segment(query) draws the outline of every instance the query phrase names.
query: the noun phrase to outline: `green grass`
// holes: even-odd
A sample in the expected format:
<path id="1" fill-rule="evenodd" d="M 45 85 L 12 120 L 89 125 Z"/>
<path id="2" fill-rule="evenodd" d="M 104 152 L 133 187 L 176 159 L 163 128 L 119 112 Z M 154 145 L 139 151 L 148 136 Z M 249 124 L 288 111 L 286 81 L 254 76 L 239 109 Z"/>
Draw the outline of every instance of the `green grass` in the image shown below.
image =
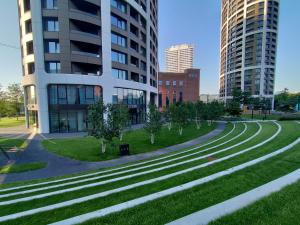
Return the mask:
<path id="1" fill-rule="evenodd" d="M 112 168 L 108 168 L 104 169 L 101 169 L 93 170 L 86 172 L 71 175 L 57 176 L 59 177 L 49 178 L 39 179 L 26 181 L 14 182 L 2 184 L 0 184 L 0 189 L 20 186 L 33 184 L 42 183 L 40 182 L 54 181 L 60 179 L 75 177 L 80 175 L 84 175 L 94 173 L 99 171 L 103 171 L 111 169 Z M 225 130 L 218 135 L 210 139 L 203 143 L 204 144 L 208 143 L 221 137 L 225 135 L 231 131 L 233 127 L 233 123 L 228 123 L 226 126 Z M 235 132 L 223 139 L 214 143 L 215 146 L 223 141 L 225 141 L 231 139 L 236 132 Z M 154 159 L 159 159 L 162 157 L 169 155 L 169 156 L 182 151 L 186 149 L 184 149 L 176 152 L 171 153 L 157 157 L 151 158 Z M 135 163 L 130 163 L 126 164 L 114 167 L 114 168 L 118 168 L 131 165 L 135 166 Z M 206 146 L 201 148 L 206 148 L 211 146 L 214 144 L 210 144 Z M 142 160 L 144 161 L 139 161 L 142 162 L 146 162 L 149 160 Z M 77 179 L 73 179 L 76 180 L 81 179 L 79 178 Z M 62 182 L 58 182 L 57 184 L 61 183 Z M 40 185 L 43 186 L 45 185 Z"/>
<path id="2" fill-rule="evenodd" d="M 21 148 L 25 148 L 26 146 L 27 145 L 25 140 L 19 139 L 5 138 L 1 138 L 0 136 L 0 147 L 2 146 L 6 150 L 10 148 L 15 148 L 13 147 Z"/>
<path id="3" fill-rule="evenodd" d="M 43 162 L 35 162 L 37 163 L 20 164 L 12 164 L 0 167 L 0 174 L 18 173 L 20 173 L 28 171 L 37 170 L 46 167 L 47 164 Z"/>
<path id="4" fill-rule="evenodd" d="M 118 148 L 120 141 L 116 139 L 114 141 L 111 145 L 109 145 L 106 154 L 101 153 L 100 145 L 99 141 L 92 137 L 83 137 L 85 138 L 61 139 L 55 139 L 50 141 L 52 142 L 46 140 L 42 142 L 43 146 L 48 150 L 59 155 L 82 161 L 99 161 L 108 160 L 120 157 Z M 178 135 L 178 130 L 172 129 L 170 132 L 165 126 L 159 134 L 160 135 L 156 137 L 155 144 L 151 145 L 149 135 L 142 129 L 138 130 L 130 131 L 124 134 L 124 139 L 122 143 L 126 143 L 130 144 L 130 154 L 137 154 L 142 153 L 149 152 L 170 146 L 185 142 L 206 134 L 215 129 L 217 125 L 208 126 L 205 122 L 202 126 L 200 130 L 196 130 L 195 125 L 191 125 L 184 129 L 182 137 Z"/>
<path id="5" fill-rule="evenodd" d="M 276 225 L 286 225 L 299 224 L 300 218 L 300 197 L 299 193 L 300 187 L 300 181 L 294 184 L 287 187 L 282 190 L 271 195 L 251 205 L 232 214 L 219 219 L 209 224 L 212 225 L 241 225 L 245 224 Z"/>
<path id="6" fill-rule="evenodd" d="M 25 123 L 25 118 L 23 117 L 19 117 L 18 119 L 14 117 L 10 118 L 6 117 L 0 119 L 0 128 L 5 128 L 18 126 L 26 124 Z"/>
<path id="7" fill-rule="evenodd" d="M 270 114 L 272 115 L 266 115 L 266 120 L 279 120 L 280 116 L 281 115 L 274 115 Z M 264 114 L 258 115 L 254 114 L 253 117 L 254 120 L 261 120 L 265 119 L 265 115 Z M 246 119 L 252 119 L 252 115 L 250 114 L 242 114 L 241 118 Z"/>
<path id="8" fill-rule="evenodd" d="M 137 224 L 141 225 L 146 224 L 164 224 L 178 218 L 209 206 L 223 201 L 261 185 L 296 169 L 299 168 L 300 154 L 299 145 L 292 150 L 254 166 L 248 168 L 233 174 L 180 193 L 138 206 L 132 209 L 127 210 L 84 224 L 120 224 L 125 225 Z M 38 214 L 13 221 L 4 222 L 6 225 L 13 224 L 44 224 L 95 210 L 101 208 L 116 204 L 141 196 L 158 191 L 208 175 L 231 167 L 261 156 L 278 149 L 294 140 L 300 135 L 299 127 L 291 123 L 281 123 L 284 125 L 282 133 L 277 138 L 267 145 L 251 152 L 221 163 L 218 163 L 213 166 L 157 183 L 122 192 L 103 198 L 94 200 L 73 206 Z M 22 204 L 14 205 L 1 207 L 1 215 L 9 210 L 16 211 L 22 210 Z M 39 202 L 47 201 L 47 204 L 57 201 L 61 201 L 62 195 L 39 200 Z M 40 205 L 35 200 L 24 204 L 24 205 L 37 207 Z M 75 196 L 86 195 L 85 190 L 82 190 Z M 72 193 L 67 193 L 66 197 L 72 195 Z M 114 184 L 109 187 L 109 189 L 113 188 Z"/>

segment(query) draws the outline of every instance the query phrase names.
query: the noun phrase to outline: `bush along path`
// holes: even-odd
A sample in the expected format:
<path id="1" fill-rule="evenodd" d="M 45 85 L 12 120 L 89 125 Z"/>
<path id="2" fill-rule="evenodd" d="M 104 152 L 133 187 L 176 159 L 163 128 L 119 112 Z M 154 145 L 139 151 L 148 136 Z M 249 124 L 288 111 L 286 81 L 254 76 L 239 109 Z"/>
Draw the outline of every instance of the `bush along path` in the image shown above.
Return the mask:
<path id="1" fill-rule="evenodd" d="M 218 136 L 199 146 L 147 161 L 135 163 L 121 167 L 60 179 L 2 189 L 0 193 L 0 224 L 91 224 L 166 224 L 198 211 L 222 202 L 249 191 L 287 174 L 299 168 L 300 153 L 299 151 L 300 135 L 299 123 L 291 122 L 252 122 L 250 123 L 237 123 L 225 130 L 223 134 Z"/>

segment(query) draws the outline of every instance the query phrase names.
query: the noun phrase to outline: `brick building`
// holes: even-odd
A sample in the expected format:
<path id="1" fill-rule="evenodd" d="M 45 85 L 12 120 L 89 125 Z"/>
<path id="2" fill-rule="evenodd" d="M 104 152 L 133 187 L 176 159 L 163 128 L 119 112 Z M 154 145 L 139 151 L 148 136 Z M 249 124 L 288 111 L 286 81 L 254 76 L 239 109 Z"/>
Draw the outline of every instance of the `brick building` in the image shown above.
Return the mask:
<path id="1" fill-rule="evenodd" d="M 200 69 L 187 69 L 182 73 L 159 72 L 158 78 L 159 82 L 158 89 L 159 92 L 158 99 L 159 108 L 161 109 L 177 102 L 195 102 L 199 100 L 200 84 Z"/>

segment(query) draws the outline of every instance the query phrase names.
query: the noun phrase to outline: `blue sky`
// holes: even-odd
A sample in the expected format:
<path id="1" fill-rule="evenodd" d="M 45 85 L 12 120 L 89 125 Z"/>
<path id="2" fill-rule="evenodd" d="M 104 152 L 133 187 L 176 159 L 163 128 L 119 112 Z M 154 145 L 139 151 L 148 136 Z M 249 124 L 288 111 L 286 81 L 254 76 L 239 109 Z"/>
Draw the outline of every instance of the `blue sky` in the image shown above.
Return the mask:
<path id="1" fill-rule="evenodd" d="M 195 66 L 201 68 L 201 93 L 208 93 L 212 94 L 218 92 L 219 60 L 219 46 L 220 0 L 159 0 L 159 47 L 160 69 L 164 70 L 164 49 L 169 47 L 174 44 L 189 43 L 195 44 L 196 48 L 196 53 Z M 300 1 L 296 0 L 281 0 L 278 49 L 277 58 L 276 85 L 276 91 L 279 91 L 286 87 L 293 91 L 300 91 L 300 75 L 299 71 L 300 57 L 300 13 Z M 17 0 L 1 0 L 0 17 L 0 27 L 1 33 L 0 38 L 0 42 L 15 46 L 19 46 L 17 10 Z M 20 52 L 15 49 L 0 46 L 0 83 L 5 86 L 12 82 L 21 82 L 21 73 Z"/>

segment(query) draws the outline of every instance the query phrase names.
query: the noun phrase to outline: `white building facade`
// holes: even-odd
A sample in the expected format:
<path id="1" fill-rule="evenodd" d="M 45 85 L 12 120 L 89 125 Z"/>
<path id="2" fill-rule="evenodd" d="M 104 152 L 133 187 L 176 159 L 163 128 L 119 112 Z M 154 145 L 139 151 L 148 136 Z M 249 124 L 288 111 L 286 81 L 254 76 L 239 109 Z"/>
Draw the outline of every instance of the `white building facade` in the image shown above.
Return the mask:
<path id="1" fill-rule="evenodd" d="M 173 46 L 165 50 L 166 60 L 166 72 L 182 73 L 187 69 L 195 68 L 194 67 L 194 47 L 193 45 L 185 44 L 181 44 L 183 45 L 179 45 Z"/>
<path id="2" fill-rule="evenodd" d="M 268 99 L 272 102 L 274 95 L 275 80 L 276 60 L 278 28 L 279 10 L 279 0 L 222 0 L 221 21 L 220 65 L 220 98 L 225 101 L 232 98 L 232 92 L 234 88 L 247 92 L 254 97 L 264 98 Z"/>
<path id="3" fill-rule="evenodd" d="M 88 106 L 102 97 L 105 103 L 123 104 L 128 105 L 132 124 L 143 123 L 147 104 L 148 103 L 157 101 L 157 49 L 158 45 L 157 36 L 157 28 L 158 24 L 157 17 L 158 4 L 157 0 L 39 0 L 19 0 L 20 30 L 20 35 L 22 50 L 23 78 L 22 82 L 25 92 L 25 102 L 27 126 L 35 125 L 38 133 L 57 133 L 86 131 L 89 125 L 87 119 Z"/>

